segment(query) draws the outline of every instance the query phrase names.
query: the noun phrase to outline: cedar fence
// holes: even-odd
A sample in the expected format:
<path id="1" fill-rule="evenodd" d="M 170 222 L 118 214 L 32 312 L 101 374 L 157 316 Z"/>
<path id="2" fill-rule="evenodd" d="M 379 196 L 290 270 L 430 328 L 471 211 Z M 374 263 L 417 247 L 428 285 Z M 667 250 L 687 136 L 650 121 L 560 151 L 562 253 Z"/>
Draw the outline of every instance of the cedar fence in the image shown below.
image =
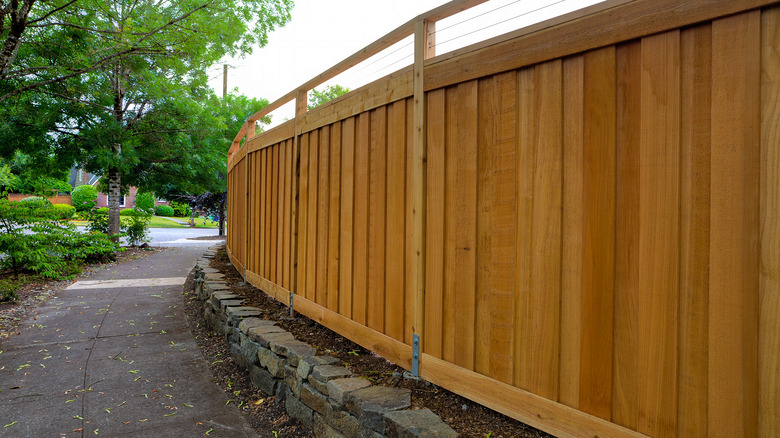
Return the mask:
<path id="1" fill-rule="evenodd" d="M 437 57 L 431 35 L 437 21 L 485 0 L 457 0 L 414 19 L 251 117 L 237 136 L 229 154 L 228 251 L 233 262 L 249 282 L 306 315 L 430 381 L 557 436 L 673 436 L 780 437 L 780 3 L 766 0 L 614 0 Z M 415 34 L 415 64 L 307 113 L 306 91 L 411 33 Z M 295 98 L 298 110 L 295 119 L 255 137 L 254 121 Z"/>

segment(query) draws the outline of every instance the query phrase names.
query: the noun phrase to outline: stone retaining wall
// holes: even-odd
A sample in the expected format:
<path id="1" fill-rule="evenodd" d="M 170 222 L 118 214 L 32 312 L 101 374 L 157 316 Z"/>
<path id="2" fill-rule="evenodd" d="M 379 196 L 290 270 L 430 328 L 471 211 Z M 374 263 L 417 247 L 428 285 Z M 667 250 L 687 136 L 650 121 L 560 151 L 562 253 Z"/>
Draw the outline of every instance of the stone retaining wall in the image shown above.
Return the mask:
<path id="1" fill-rule="evenodd" d="M 349 369 L 337 365 L 338 360 L 330 356 L 316 356 L 316 349 L 305 343 L 297 340 L 273 321 L 260 319 L 260 309 L 245 305 L 242 296 L 231 293 L 221 274 L 209 265 L 215 253 L 211 249 L 196 263 L 196 295 L 202 301 L 205 319 L 211 329 L 227 338 L 234 360 L 249 373 L 253 384 L 268 396 L 276 396 L 277 403 L 283 403 L 288 413 L 299 420 L 319 437 L 373 438 L 390 437 L 458 437 L 457 433 L 442 421 L 438 416 L 428 409 L 411 410 L 410 390 L 405 389 L 371 385 L 367 380 L 353 377 Z"/>

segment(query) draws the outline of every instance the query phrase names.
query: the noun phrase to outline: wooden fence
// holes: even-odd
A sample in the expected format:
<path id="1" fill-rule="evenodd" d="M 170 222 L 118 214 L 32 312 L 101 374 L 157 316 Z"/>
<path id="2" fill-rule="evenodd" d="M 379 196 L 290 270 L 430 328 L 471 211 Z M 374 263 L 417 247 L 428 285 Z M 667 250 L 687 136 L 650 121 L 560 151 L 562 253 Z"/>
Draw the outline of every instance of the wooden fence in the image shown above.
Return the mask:
<path id="1" fill-rule="evenodd" d="M 458 0 L 411 21 L 363 51 L 369 54 L 414 31 L 416 64 L 307 113 L 305 92 L 363 56 L 361 52 L 271 105 L 271 109 L 297 97 L 297 118 L 255 137 L 253 123 L 269 109 L 251 117 L 229 151 L 229 254 L 247 280 L 306 315 L 410 370 L 417 367 L 424 378 L 557 436 L 780 437 L 780 4 L 762 0 L 613 1 L 438 57 L 429 36 L 437 20 L 481 2 Z M 415 340 L 419 340 L 419 362 L 414 357 Z"/>

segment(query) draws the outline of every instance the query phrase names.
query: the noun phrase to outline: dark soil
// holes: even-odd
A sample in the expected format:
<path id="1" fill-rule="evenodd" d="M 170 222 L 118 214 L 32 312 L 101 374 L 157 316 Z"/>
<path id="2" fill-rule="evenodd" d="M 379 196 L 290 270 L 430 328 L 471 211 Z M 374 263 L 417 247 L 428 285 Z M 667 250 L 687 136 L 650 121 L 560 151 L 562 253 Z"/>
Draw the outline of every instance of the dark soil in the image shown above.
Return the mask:
<path id="1" fill-rule="evenodd" d="M 289 308 L 251 285 L 242 285 L 243 279 L 231 265 L 224 250 L 220 250 L 210 265 L 223 273 L 233 292 L 244 296 L 250 304 L 263 310 L 265 319 L 273 319 L 298 339 L 317 348 L 319 353 L 336 357 L 357 376 L 365 378 L 377 385 L 410 388 L 412 396 L 413 408 L 428 408 L 439 416 L 463 437 L 550 437 L 545 433 L 475 403 L 428 382 L 404 377 L 404 369 L 399 367 L 300 314 L 290 319 Z M 270 402 L 272 398 L 265 397 L 249 383 L 248 374 L 233 363 L 224 338 L 205 331 L 200 306 L 193 296 L 191 287 L 185 289 L 188 316 L 193 326 L 193 331 L 215 375 L 215 379 L 231 397 L 241 390 L 236 399 L 243 401 L 243 409 L 250 422 L 262 436 L 273 436 L 268 434 L 269 428 L 275 428 L 279 436 L 313 436 L 304 426 L 287 416 L 282 406 Z M 253 402 L 264 399 L 259 405 Z"/>

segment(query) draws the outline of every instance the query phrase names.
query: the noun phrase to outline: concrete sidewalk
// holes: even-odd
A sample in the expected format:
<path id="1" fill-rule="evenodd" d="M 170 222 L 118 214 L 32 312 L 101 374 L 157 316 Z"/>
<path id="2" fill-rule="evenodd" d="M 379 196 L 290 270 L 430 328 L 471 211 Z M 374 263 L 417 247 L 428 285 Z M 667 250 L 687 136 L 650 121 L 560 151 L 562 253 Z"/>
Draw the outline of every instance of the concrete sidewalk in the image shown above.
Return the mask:
<path id="1" fill-rule="evenodd" d="M 212 380 L 212 376 L 187 326 L 183 310 L 181 294 L 185 278 L 205 249 L 196 247 L 171 249 L 102 269 L 59 293 L 36 311 L 20 327 L 19 334 L 0 341 L 0 437 L 21 437 L 168 436 L 175 437 L 249 437 L 257 435 L 238 410 Z"/>

